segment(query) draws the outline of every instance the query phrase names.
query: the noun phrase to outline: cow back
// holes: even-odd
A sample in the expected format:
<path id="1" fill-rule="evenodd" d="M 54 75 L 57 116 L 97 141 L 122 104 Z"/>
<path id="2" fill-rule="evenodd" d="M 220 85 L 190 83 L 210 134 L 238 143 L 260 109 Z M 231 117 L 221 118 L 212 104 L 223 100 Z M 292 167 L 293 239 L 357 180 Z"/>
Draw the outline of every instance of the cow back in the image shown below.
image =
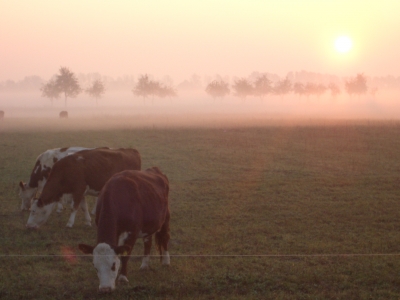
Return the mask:
<path id="1" fill-rule="evenodd" d="M 168 179 L 158 168 L 154 167 L 144 171 L 128 170 L 115 174 L 105 185 L 99 197 L 96 212 L 96 223 L 98 226 L 98 243 L 105 242 L 115 246 L 117 241 L 117 236 L 123 232 L 132 232 L 135 239 L 139 232 L 145 233 L 150 235 L 158 231 L 169 215 L 168 201 L 169 185 Z"/>

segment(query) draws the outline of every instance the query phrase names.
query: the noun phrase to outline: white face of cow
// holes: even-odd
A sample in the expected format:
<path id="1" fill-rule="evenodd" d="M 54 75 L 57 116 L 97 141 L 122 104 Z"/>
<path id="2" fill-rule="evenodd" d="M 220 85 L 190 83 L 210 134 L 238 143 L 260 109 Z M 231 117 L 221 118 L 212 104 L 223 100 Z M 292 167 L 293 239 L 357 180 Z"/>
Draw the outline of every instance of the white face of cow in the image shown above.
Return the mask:
<path id="1" fill-rule="evenodd" d="M 45 205 L 41 207 L 38 206 L 38 200 L 36 199 L 32 202 L 30 214 L 26 225 L 27 228 L 31 228 L 36 229 L 46 222 L 52 211 L 54 207 L 55 203 L 56 202 L 53 202 L 47 205 Z"/>
<path id="2" fill-rule="evenodd" d="M 32 198 L 34 197 L 37 189 L 29 187 L 26 183 L 22 183 L 21 181 L 19 188 L 19 196 L 22 202 L 21 205 L 21 210 L 29 210 L 31 203 Z"/>
<path id="3" fill-rule="evenodd" d="M 119 269 L 120 265 L 120 260 L 118 256 L 114 250 L 108 244 L 104 243 L 99 243 L 93 250 L 93 264 L 97 272 L 98 277 L 100 282 L 99 288 L 99 292 L 110 292 L 115 289 L 115 284 Z"/>

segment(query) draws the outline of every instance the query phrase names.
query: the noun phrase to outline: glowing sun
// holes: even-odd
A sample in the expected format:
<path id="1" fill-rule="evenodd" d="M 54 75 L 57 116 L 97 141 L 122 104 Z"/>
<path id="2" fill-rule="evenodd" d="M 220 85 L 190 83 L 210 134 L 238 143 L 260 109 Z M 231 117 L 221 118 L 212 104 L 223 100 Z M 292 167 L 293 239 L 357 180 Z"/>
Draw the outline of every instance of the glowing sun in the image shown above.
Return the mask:
<path id="1" fill-rule="evenodd" d="M 335 48 L 338 52 L 342 53 L 346 53 L 350 51 L 353 45 L 351 38 L 347 36 L 339 36 L 335 41 Z"/>

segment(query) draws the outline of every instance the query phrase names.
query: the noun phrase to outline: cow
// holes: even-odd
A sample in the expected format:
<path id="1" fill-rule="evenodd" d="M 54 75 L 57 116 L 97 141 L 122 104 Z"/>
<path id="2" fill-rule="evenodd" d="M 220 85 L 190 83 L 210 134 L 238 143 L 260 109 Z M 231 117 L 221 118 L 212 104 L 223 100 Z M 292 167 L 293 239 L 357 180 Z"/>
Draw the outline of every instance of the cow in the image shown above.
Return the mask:
<path id="1" fill-rule="evenodd" d="M 94 148 L 74 147 L 69 147 L 67 148 L 59 148 L 51 149 L 47 150 L 41 154 L 37 157 L 36 162 L 32 171 L 29 179 L 27 183 L 20 181 L 19 186 L 19 197 L 22 199 L 21 210 L 29 210 L 31 205 L 31 201 L 37 193 L 41 193 L 46 182 L 49 174 L 55 162 L 66 156 L 80 151 Z M 57 211 L 60 212 L 63 208 L 61 203 L 59 203 Z"/>
<path id="2" fill-rule="evenodd" d="M 66 111 L 61 111 L 59 114 L 59 118 L 68 118 L 68 112 Z"/>
<path id="3" fill-rule="evenodd" d="M 63 194 L 71 194 L 73 201 L 73 208 L 66 227 L 73 227 L 78 207 L 81 206 L 85 213 L 85 223 L 90 226 L 91 224 L 91 219 L 87 209 L 87 204 L 84 197 L 86 195 L 97 196 L 107 181 L 113 175 L 124 170 L 141 170 L 141 158 L 139 152 L 135 149 L 115 149 L 95 148 L 97 149 L 84 150 L 65 157 L 55 163 L 39 198 L 34 199 L 26 226 L 28 228 L 38 228 L 46 222 L 53 209 L 54 205 Z"/>
<path id="4" fill-rule="evenodd" d="M 0 110 L 0 120 L 3 120 L 4 118 L 4 113 L 5 115 L 4 111 Z"/>
<path id="5" fill-rule="evenodd" d="M 168 246 L 170 235 L 169 223 L 170 219 L 170 214 L 168 201 L 169 185 L 168 178 L 162 173 L 158 167 L 153 167 L 143 171 L 128 170 L 115 174 L 106 184 L 101 192 L 97 206 L 95 219 L 97 226 L 97 246 L 92 246 L 80 243 L 78 247 L 84 254 L 93 254 L 93 264 L 96 269 L 100 283 L 99 288 L 99 293 L 108 293 L 115 289 L 115 282 L 118 277 L 118 281 L 128 282 L 127 273 L 127 264 L 132 250 L 137 238 L 144 238 L 144 255 L 140 269 L 148 269 L 153 234 L 155 234 L 155 240 L 160 256 L 163 265 L 170 265 Z M 121 272 L 118 276 L 119 267 L 121 263 L 118 256 L 121 256 L 122 265 Z"/>

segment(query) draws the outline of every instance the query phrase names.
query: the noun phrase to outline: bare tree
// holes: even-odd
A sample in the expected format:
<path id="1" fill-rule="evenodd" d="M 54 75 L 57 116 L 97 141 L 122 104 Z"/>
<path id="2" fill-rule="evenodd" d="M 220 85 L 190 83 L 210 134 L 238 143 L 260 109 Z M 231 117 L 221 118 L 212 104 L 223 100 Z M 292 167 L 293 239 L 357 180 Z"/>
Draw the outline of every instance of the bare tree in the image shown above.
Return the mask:
<path id="1" fill-rule="evenodd" d="M 56 76 L 55 84 L 59 92 L 64 94 L 65 104 L 66 107 L 67 105 L 67 98 L 69 97 L 71 98 L 75 98 L 82 90 L 74 73 L 72 73 L 69 69 L 65 67 L 61 67 L 59 70 L 59 74 L 57 75 Z"/>
<path id="2" fill-rule="evenodd" d="M 53 104 L 53 100 L 59 98 L 60 92 L 58 89 L 58 88 L 54 79 L 51 79 L 40 88 L 40 89 L 42 93 L 42 97 L 45 97 L 50 99 L 52 106 Z"/>
<path id="3" fill-rule="evenodd" d="M 103 82 L 100 80 L 98 79 L 94 81 L 90 87 L 85 90 L 90 96 L 95 98 L 96 100 L 96 104 L 98 104 L 98 100 L 105 92 L 105 88 Z"/>
<path id="4" fill-rule="evenodd" d="M 208 84 L 205 90 L 207 94 L 211 96 L 214 100 L 219 97 L 222 98 L 229 94 L 230 92 L 230 90 L 227 82 L 225 82 L 222 80 L 214 80 Z"/>

